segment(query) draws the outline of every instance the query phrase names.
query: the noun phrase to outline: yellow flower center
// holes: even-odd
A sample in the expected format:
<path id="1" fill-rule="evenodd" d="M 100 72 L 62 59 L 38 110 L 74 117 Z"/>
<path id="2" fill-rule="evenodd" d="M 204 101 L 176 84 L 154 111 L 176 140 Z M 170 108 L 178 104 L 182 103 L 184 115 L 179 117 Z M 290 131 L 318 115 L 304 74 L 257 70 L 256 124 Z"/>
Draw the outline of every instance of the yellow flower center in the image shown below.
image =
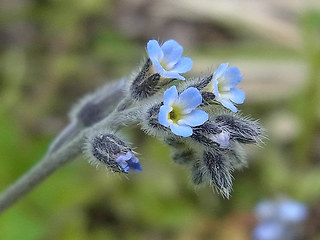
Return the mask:
<path id="1" fill-rule="evenodd" d="M 170 111 L 168 115 L 168 119 L 169 119 L 173 121 L 173 123 L 177 124 L 177 123 L 182 117 L 182 113 L 180 108 L 176 106 L 172 106 L 172 108 L 173 108 L 171 112 Z"/>

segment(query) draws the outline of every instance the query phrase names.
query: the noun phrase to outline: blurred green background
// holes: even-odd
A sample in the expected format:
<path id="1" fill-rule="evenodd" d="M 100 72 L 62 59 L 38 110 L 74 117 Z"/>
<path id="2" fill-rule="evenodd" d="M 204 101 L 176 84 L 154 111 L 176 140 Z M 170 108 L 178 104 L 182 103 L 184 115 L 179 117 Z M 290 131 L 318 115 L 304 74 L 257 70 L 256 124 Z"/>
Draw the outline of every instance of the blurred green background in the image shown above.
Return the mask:
<path id="1" fill-rule="evenodd" d="M 54 239 L 71 240 L 76 239 L 156 239 L 198 239 L 235 240 L 250 239 L 250 233 L 256 223 L 252 213 L 256 203 L 265 198 L 287 196 L 303 202 L 311 208 L 319 209 L 320 189 L 320 1 L 302 1 L 296 0 L 268 1 L 230 0 L 222 1 L 200 0 L 195 1 L 99 0 L 2 0 L 0 7 L 0 192 L 31 167 L 43 156 L 50 142 L 68 122 L 67 113 L 77 99 L 107 82 L 129 74 L 146 55 L 145 46 L 149 39 L 167 40 L 173 38 L 185 47 L 184 55 L 194 59 L 194 66 L 189 76 L 205 73 L 216 68 L 224 61 L 239 67 L 244 77 L 240 87 L 247 92 L 246 102 L 239 107 L 245 114 L 259 119 L 268 130 L 268 138 L 264 147 L 248 147 L 249 168 L 234 174 L 234 189 L 230 200 L 223 199 L 209 187 L 195 188 L 191 183 L 189 170 L 172 162 L 168 147 L 154 139 L 146 136 L 137 127 L 126 130 L 140 155 L 143 172 L 130 174 L 128 180 L 89 165 L 84 158 L 80 158 L 59 170 L 0 217 L 0 238 L 5 240 Z M 309 239 L 319 239 L 319 233 L 312 232 Z M 309 225 L 320 222 L 316 215 Z"/>

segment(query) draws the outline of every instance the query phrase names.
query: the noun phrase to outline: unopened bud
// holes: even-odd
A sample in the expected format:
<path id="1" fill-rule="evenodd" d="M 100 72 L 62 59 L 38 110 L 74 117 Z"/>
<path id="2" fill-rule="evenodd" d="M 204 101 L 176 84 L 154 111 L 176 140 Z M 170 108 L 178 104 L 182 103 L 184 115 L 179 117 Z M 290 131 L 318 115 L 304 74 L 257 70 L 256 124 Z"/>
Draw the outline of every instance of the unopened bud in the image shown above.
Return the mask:
<path id="1" fill-rule="evenodd" d="M 232 189 L 232 178 L 231 171 L 232 171 L 226 162 L 222 154 L 217 151 L 213 151 L 209 152 L 205 152 L 203 156 L 203 161 L 206 168 L 207 175 L 209 176 L 211 182 L 220 194 L 225 197 L 228 198 Z"/>
<path id="2" fill-rule="evenodd" d="M 119 172 L 128 173 L 130 169 L 134 171 L 141 171 L 142 169 L 138 159 L 134 155 L 130 148 L 124 142 L 114 135 L 109 133 L 105 133 L 103 134 L 99 134 L 89 139 L 86 146 L 86 153 L 92 163 L 98 165 L 103 164 L 109 169 L 113 172 Z"/>
<path id="3" fill-rule="evenodd" d="M 157 86 L 160 79 L 160 74 L 156 73 L 150 73 L 149 69 L 150 70 L 152 63 L 150 59 L 149 58 L 142 68 L 137 76 L 132 83 L 131 87 L 130 88 L 132 98 L 136 100 L 141 100 L 148 97 L 152 95 L 158 90 Z"/>
<path id="4" fill-rule="evenodd" d="M 258 121 L 252 121 L 248 119 L 243 118 L 230 115 L 220 115 L 216 117 L 215 121 L 221 128 L 225 128 L 230 134 L 230 138 L 236 141 L 247 144 L 256 143 L 262 142 L 262 141 L 264 130 L 257 122 Z"/>

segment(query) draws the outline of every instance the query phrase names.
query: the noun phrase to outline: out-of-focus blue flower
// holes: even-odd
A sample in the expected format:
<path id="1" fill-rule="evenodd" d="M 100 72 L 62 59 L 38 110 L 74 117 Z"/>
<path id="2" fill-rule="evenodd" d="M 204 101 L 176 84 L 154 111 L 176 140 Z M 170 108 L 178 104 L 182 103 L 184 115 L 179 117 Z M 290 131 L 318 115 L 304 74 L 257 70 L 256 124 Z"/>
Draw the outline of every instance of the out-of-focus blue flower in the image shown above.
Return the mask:
<path id="1" fill-rule="evenodd" d="M 261 202 L 257 205 L 255 209 L 255 213 L 259 221 L 259 223 L 255 229 L 253 233 L 254 240 L 284 240 L 282 239 L 289 240 L 298 239 L 302 236 L 301 227 L 303 223 L 307 216 L 307 207 L 301 203 L 297 202 L 293 200 L 284 198 L 285 199 L 271 200 L 266 200 Z"/>
<path id="2" fill-rule="evenodd" d="M 228 147 L 230 143 L 230 133 L 226 131 L 222 131 L 221 133 L 212 135 L 210 137 L 211 140 L 219 144 L 220 146 L 220 148 L 228 148 Z"/>
<path id="3" fill-rule="evenodd" d="M 277 218 L 277 210 L 276 201 L 266 200 L 257 204 L 257 205 L 255 208 L 255 214 L 260 221 L 269 221 Z"/>
<path id="4" fill-rule="evenodd" d="M 285 200 L 280 201 L 278 205 L 278 216 L 281 221 L 289 223 L 298 223 L 303 221 L 306 219 L 308 211 L 306 206 L 298 202 L 289 199 L 285 199 Z"/>
<path id="5" fill-rule="evenodd" d="M 229 63 L 222 63 L 219 67 L 214 73 L 212 81 L 208 86 L 208 90 L 214 93 L 217 101 L 218 101 L 225 107 L 229 109 L 234 112 L 238 111 L 236 107 L 233 103 L 240 104 L 244 102 L 245 96 L 245 92 L 235 87 L 242 81 L 242 75 L 237 67 L 232 67 L 228 68 Z"/>
<path id="6" fill-rule="evenodd" d="M 164 44 L 160 47 L 158 41 L 154 40 L 150 40 L 147 44 L 147 50 L 149 57 L 153 64 L 154 70 L 162 76 L 166 78 L 174 78 L 184 80 L 185 78 L 178 73 L 185 73 L 189 71 L 192 67 L 193 63 L 191 58 L 187 57 L 182 57 L 183 47 L 176 42 L 176 41 L 171 39 L 163 43 Z"/>
<path id="7" fill-rule="evenodd" d="M 133 153 L 130 151 L 129 150 L 126 154 L 122 153 L 118 156 L 116 160 L 115 160 L 123 170 L 124 173 L 128 173 L 131 168 L 134 171 L 141 171 L 142 169 L 142 168 L 139 162 L 139 159 L 135 157 Z"/>
<path id="8" fill-rule="evenodd" d="M 285 235 L 284 234 L 284 229 L 282 225 L 276 222 L 265 222 L 260 224 L 254 229 L 253 234 L 253 240 L 283 240 Z"/>
<path id="9" fill-rule="evenodd" d="M 177 90 L 175 86 L 172 86 L 164 92 L 164 99 L 163 104 L 160 108 L 158 119 L 160 124 L 166 127 L 170 127 L 171 131 L 178 136 L 187 137 L 191 136 L 193 133 L 192 127 L 199 126 L 208 120 L 208 115 L 204 110 L 196 109 L 202 102 L 202 97 L 198 89 L 191 87 L 188 88 L 179 95 Z"/>

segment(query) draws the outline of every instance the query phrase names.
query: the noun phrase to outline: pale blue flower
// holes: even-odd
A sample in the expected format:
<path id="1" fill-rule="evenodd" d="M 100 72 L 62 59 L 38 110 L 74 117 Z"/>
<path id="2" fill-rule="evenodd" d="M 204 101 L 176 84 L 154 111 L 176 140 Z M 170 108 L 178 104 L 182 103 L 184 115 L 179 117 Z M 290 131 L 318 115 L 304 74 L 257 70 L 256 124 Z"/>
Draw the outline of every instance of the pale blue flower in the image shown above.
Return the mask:
<path id="1" fill-rule="evenodd" d="M 185 78 L 178 73 L 185 73 L 189 71 L 192 67 L 193 63 L 191 58 L 187 57 L 182 57 L 183 47 L 176 42 L 176 41 L 172 39 L 164 42 L 162 46 L 159 45 L 158 41 L 154 40 L 150 40 L 147 44 L 147 50 L 149 57 L 153 64 L 154 70 L 162 76 L 166 78 L 174 78 L 184 80 Z"/>
<path id="2" fill-rule="evenodd" d="M 285 231 L 283 226 L 277 222 L 269 221 L 271 222 L 265 222 L 260 224 L 254 229 L 253 234 L 253 240 L 283 240 L 285 236 Z"/>
<path id="3" fill-rule="evenodd" d="M 133 153 L 130 151 L 126 152 L 128 153 L 121 153 L 117 158 L 115 161 L 117 162 L 122 169 L 124 173 L 128 173 L 131 168 L 134 171 L 141 171 L 142 169 L 142 168 L 139 162 L 139 159 L 135 157 Z"/>
<path id="4" fill-rule="evenodd" d="M 278 218 L 282 221 L 289 223 L 298 223 L 303 221 L 306 219 L 308 212 L 307 207 L 301 203 L 288 199 L 286 199 L 279 202 L 278 207 Z"/>
<path id="5" fill-rule="evenodd" d="M 215 94 L 216 100 L 220 102 L 223 106 L 229 109 L 234 112 L 238 111 L 236 107 L 233 103 L 240 104 L 244 103 L 245 97 L 245 93 L 241 89 L 235 88 L 242 80 L 242 75 L 237 67 L 232 67 L 228 68 L 229 63 L 222 63 L 219 67 L 214 73 L 212 81 L 208 86 L 207 89 Z"/>
<path id="6" fill-rule="evenodd" d="M 208 120 L 208 115 L 204 110 L 196 109 L 202 102 L 202 97 L 198 89 L 191 87 L 188 88 L 179 95 L 177 90 L 175 86 L 172 86 L 164 92 L 164 104 L 160 107 L 160 111 L 158 116 L 158 120 L 160 124 L 166 127 L 170 127 L 171 131 L 178 136 L 187 137 L 191 136 L 193 133 L 192 127 L 199 126 Z"/>

